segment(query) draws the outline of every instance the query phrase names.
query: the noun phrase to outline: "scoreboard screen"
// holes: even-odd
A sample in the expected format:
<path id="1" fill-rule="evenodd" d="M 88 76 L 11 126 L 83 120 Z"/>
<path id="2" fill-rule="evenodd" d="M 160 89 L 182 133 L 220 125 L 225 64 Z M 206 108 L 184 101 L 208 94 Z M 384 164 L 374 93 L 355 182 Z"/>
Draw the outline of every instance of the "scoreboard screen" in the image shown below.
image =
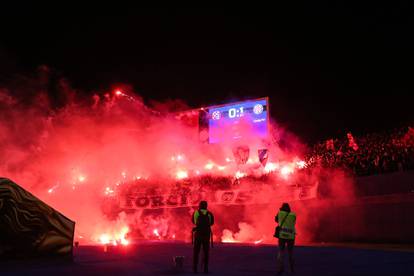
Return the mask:
<path id="1" fill-rule="evenodd" d="M 260 98 L 262 99 L 249 100 L 241 102 L 227 104 L 219 106 L 208 107 L 208 135 L 209 143 L 218 143 L 227 140 L 227 141 L 240 139 L 248 137 L 257 137 L 264 138 L 268 136 L 268 115 L 268 98 Z"/>

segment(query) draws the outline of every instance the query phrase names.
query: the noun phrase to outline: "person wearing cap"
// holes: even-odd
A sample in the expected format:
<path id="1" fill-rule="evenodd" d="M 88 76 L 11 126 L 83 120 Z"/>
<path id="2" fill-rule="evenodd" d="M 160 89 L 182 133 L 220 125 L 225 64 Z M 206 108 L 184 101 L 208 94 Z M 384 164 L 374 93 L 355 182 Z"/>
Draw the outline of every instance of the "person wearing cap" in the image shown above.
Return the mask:
<path id="1" fill-rule="evenodd" d="M 290 207 L 288 203 L 283 203 L 275 217 L 275 221 L 279 224 L 276 231 L 274 236 L 278 238 L 279 248 L 277 259 L 278 273 L 281 274 L 284 270 L 284 253 L 286 246 L 288 252 L 289 260 L 289 264 L 290 272 L 293 273 L 294 271 L 294 267 L 293 250 L 295 241 L 296 229 L 295 231 L 296 219 L 296 213 L 292 212 Z"/>
<path id="2" fill-rule="evenodd" d="M 192 231 L 193 231 L 193 242 L 194 246 L 193 255 L 193 272 L 197 273 L 199 255 L 201 247 L 203 248 L 204 258 L 203 262 L 204 268 L 204 273 L 208 273 L 209 250 L 210 244 L 210 239 L 212 242 L 212 236 L 211 227 L 214 223 L 214 217 L 212 213 L 207 210 L 207 201 L 201 201 L 199 204 L 199 208 L 193 214 L 192 218 L 192 222 L 195 226 Z"/>

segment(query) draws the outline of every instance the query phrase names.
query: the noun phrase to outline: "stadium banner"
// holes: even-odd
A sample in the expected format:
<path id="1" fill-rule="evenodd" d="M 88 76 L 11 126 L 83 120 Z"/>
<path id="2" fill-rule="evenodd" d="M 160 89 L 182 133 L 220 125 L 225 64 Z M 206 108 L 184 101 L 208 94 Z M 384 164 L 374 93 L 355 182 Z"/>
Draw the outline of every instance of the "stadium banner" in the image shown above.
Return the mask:
<path id="1" fill-rule="evenodd" d="M 216 190 L 218 191 L 208 193 L 204 192 L 195 192 L 175 194 L 165 194 L 153 195 L 139 194 L 126 196 L 120 203 L 120 208 L 125 209 L 154 209 L 171 208 L 190 207 L 197 206 L 201 200 L 207 200 L 210 204 L 233 205 L 243 205 L 256 203 L 252 195 L 252 191 L 246 190 Z"/>
<path id="2" fill-rule="evenodd" d="M 268 196 L 264 196 L 263 192 L 259 193 L 257 191 L 236 189 L 234 190 L 221 190 L 206 192 L 173 193 L 169 194 L 146 194 L 144 193 L 130 194 L 120 199 L 119 207 L 124 210 L 158 209 L 171 208 L 193 207 L 198 205 L 201 200 L 206 200 L 213 205 L 240 205 L 263 204 L 268 204 L 277 200 L 286 199 L 286 193 L 279 195 L 279 199 L 277 195 Z M 314 189 L 309 190 L 299 189 L 294 189 L 290 191 L 289 196 L 292 200 L 296 200 L 315 197 L 315 193 Z"/>

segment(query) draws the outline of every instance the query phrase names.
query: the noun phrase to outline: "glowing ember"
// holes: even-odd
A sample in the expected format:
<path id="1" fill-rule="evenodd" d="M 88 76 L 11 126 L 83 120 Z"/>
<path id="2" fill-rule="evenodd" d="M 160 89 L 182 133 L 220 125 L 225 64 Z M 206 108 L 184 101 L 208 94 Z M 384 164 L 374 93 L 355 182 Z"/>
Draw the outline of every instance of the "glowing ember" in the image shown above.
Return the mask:
<path id="1" fill-rule="evenodd" d="M 173 161 L 182 161 L 184 159 L 184 155 L 183 154 L 179 154 L 175 156 L 172 156 L 171 159 Z"/>
<path id="2" fill-rule="evenodd" d="M 183 179 L 188 177 L 188 173 L 185 171 L 178 171 L 176 174 L 176 178 L 179 179 Z"/>
<path id="3" fill-rule="evenodd" d="M 297 161 L 296 164 L 299 169 L 301 169 L 305 168 L 307 164 L 306 163 L 305 161 L 301 160 L 299 161 Z"/>
<path id="4" fill-rule="evenodd" d="M 246 176 L 246 173 L 245 173 L 238 171 L 235 173 L 235 176 L 237 179 L 242 178 Z"/>
<path id="5" fill-rule="evenodd" d="M 54 192 L 54 190 L 59 186 L 57 185 L 54 186 L 49 189 L 48 190 L 49 195 L 50 194 Z"/>
<path id="6" fill-rule="evenodd" d="M 86 179 L 86 177 L 82 175 L 78 176 L 78 181 L 80 182 L 84 182 Z"/>
<path id="7" fill-rule="evenodd" d="M 125 246 L 129 245 L 129 241 L 124 238 L 121 238 L 121 244 Z"/>
<path id="8" fill-rule="evenodd" d="M 286 178 L 292 173 L 293 173 L 293 168 L 289 166 L 285 166 L 281 168 L 280 172 L 282 176 Z"/>
<path id="9" fill-rule="evenodd" d="M 254 244 L 259 244 L 263 242 L 263 239 L 259 239 L 261 240 L 254 241 Z"/>
<path id="10" fill-rule="evenodd" d="M 270 173 L 274 171 L 279 168 L 278 164 L 273 163 L 269 162 L 268 162 L 265 167 L 264 169 L 266 173 Z"/>
<path id="11" fill-rule="evenodd" d="M 99 239 L 100 243 L 106 245 L 104 244 L 109 244 L 110 242 L 110 236 L 107 234 L 102 234 Z"/>
<path id="12" fill-rule="evenodd" d="M 118 95 L 123 95 L 122 91 L 118 90 L 116 90 L 115 93 L 115 95 L 120 96 Z"/>
<path id="13" fill-rule="evenodd" d="M 153 232 L 153 233 L 156 237 L 160 238 L 160 233 L 159 235 L 158 229 L 154 229 Z"/>
<path id="14" fill-rule="evenodd" d="M 121 244 L 125 246 L 129 244 L 129 242 L 126 238 L 127 233 L 128 235 L 129 229 L 129 228 L 125 226 L 125 227 L 122 228 L 117 239 L 119 240 Z"/>
<path id="15" fill-rule="evenodd" d="M 231 159 L 227 157 L 225 160 L 227 162 L 231 162 Z"/>
<path id="16" fill-rule="evenodd" d="M 212 163 L 207 163 L 204 168 L 207 170 L 211 170 L 214 166 L 214 164 Z"/>
<path id="17" fill-rule="evenodd" d="M 114 192 L 110 187 L 106 187 L 105 191 L 105 195 L 110 195 L 114 194 Z"/>
<path id="18" fill-rule="evenodd" d="M 217 169 L 221 171 L 225 170 L 227 168 L 224 166 L 217 166 Z"/>

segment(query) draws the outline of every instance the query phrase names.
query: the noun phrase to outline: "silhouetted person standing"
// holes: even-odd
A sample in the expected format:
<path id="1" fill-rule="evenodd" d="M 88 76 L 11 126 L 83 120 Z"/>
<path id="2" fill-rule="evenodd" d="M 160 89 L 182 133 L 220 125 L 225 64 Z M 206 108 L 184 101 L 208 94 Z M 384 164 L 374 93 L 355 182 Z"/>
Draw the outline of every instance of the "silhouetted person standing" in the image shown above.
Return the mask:
<path id="1" fill-rule="evenodd" d="M 295 229 L 296 219 L 296 214 L 292 212 L 288 203 L 283 203 L 279 211 L 275 217 L 275 220 L 278 224 L 278 229 L 274 235 L 279 239 L 279 249 L 277 258 L 278 272 L 279 274 L 283 273 L 284 269 L 284 252 L 287 245 L 287 252 L 288 250 L 290 272 L 294 273 L 294 266 L 293 251 L 296 233 Z"/>
<path id="2" fill-rule="evenodd" d="M 208 273 L 209 250 L 210 242 L 212 236 L 211 227 L 214 223 L 214 217 L 212 213 L 207 210 L 207 201 L 201 201 L 199 205 L 199 209 L 194 212 L 192 217 L 192 221 L 195 226 L 193 229 L 193 239 L 194 243 L 193 260 L 193 272 L 197 273 L 199 254 L 201 247 L 203 247 L 204 259 L 203 266 L 204 264 L 204 273 Z"/>

